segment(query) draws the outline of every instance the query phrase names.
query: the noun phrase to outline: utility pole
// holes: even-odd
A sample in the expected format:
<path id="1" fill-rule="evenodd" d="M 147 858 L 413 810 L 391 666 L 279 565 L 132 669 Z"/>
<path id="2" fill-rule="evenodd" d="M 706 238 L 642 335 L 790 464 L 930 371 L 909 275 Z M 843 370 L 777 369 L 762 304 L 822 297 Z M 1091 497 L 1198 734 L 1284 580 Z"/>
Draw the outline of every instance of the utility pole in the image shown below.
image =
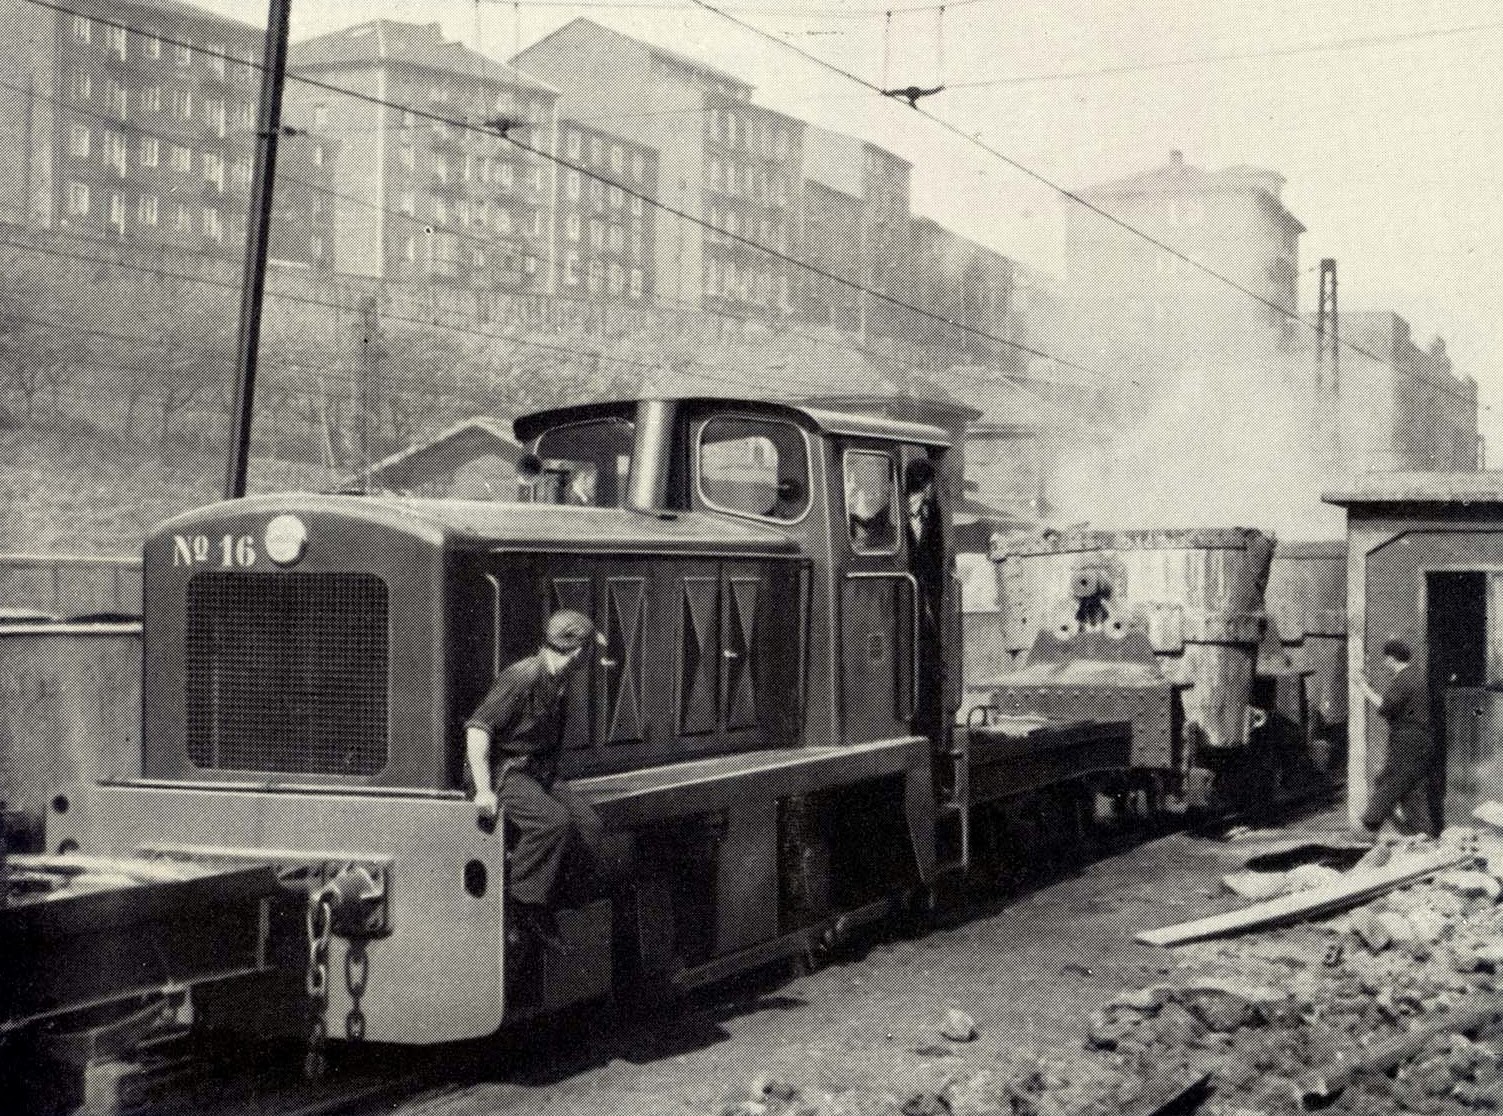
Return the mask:
<path id="1" fill-rule="evenodd" d="M 265 275 L 288 44 L 288 27 L 291 0 L 269 0 L 251 191 L 237 335 L 236 375 L 225 485 L 226 499 L 245 495 L 251 439 Z"/>
<path id="2" fill-rule="evenodd" d="M 380 341 L 380 327 L 377 299 L 373 294 L 362 298 L 362 373 L 359 393 L 360 403 L 360 429 L 359 444 L 361 467 L 362 487 L 370 485 L 371 443 L 370 416 L 373 398 L 378 411 L 382 401 L 381 364 L 385 354 Z"/>
<path id="3" fill-rule="evenodd" d="M 1316 330 L 1317 338 L 1316 369 L 1317 409 L 1326 414 L 1329 399 L 1329 443 L 1333 452 L 1339 456 L 1341 435 L 1340 329 L 1338 304 L 1336 260 L 1332 258 L 1323 258 L 1320 263 L 1320 281 Z"/>

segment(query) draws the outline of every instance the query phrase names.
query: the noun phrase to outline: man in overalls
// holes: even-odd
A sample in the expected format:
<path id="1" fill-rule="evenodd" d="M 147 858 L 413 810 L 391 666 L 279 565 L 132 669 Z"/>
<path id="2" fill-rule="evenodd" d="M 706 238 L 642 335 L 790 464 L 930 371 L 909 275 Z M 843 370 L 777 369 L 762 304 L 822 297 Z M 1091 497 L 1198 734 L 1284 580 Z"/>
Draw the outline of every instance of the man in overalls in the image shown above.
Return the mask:
<path id="1" fill-rule="evenodd" d="M 563 951 L 552 906 L 559 873 L 571 848 L 581 849 L 598 865 L 603 826 L 594 809 L 557 776 L 564 731 L 568 679 L 585 661 L 599 637 L 590 618 L 567 608 L 549 616 L 544 643 L 536 653 L 513 663 L 501 672 L 484 701 L 466 723 L 466 751 L 476 806 L 482 817 L 494 817 L 499 807 L 516 829 L 516 843 L 511 856 L 510 893 L 520 930 L 548 948 Z"/>

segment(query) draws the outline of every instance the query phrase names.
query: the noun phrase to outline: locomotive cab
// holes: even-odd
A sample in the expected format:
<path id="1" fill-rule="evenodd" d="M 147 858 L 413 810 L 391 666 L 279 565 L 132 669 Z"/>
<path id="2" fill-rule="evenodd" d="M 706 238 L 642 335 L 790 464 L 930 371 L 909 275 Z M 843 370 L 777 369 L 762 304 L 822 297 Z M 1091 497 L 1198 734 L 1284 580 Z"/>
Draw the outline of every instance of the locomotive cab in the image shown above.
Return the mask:
<path id="1" fill-rule="evenodd" d="M 948 538 L 944 433 L 922 424 L 765 402 L 692 398 L 569 407 L 517 420 L 516 433 L 539 463 L 531 500 L 518 503 L 292 494 L 228 501 L 168 521 L 146 543 L 143 776 L 72 791 L 73 809 L 49 819 L 49 845 L 87 852 L 271 865 L 310 902 L 339 904 L 328 920 L 293 918 L 279 933 L 332 925 L 327 968 L 364 979 L 327 982 L 319 1011 L 332 1036 L 412 1043 L 463 1039 L 606 992 L 629 976 L 676 977 L 690 986 L 792 953 L 889 908 L 894 896 L 932 880 L 935 869 L 934 749 L 944 749 L 948 705 L 927 691 L 954 650 L 932 615 L 948 587 L 924 582 L 903 487 L 913 461 L 937 473 L 939 546 Z M 505 827 L 479 827 L 465 779 L 462 725 L 502 668 L 538 647 L 547 615 L 567 606 L 592 617 L 606 645 L 571 682 L 562 775 L 602 813 L 619 870 L 612 891 L 571 896 L 558 921 L 575 950 L 567 960 L 507 941 Z M 260 983 L 254 993 L 201 994 L 205 1017 L 297 1019 Z M 294 969 L 317 942 L 284 949 Z"/>

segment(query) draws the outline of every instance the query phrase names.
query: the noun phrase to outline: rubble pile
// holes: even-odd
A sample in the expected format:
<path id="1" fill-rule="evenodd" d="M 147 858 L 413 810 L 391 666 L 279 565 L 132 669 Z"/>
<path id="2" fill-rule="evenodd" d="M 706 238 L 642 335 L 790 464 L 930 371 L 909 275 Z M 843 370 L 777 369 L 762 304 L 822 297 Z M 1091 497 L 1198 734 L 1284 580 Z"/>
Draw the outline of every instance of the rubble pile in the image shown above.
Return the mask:
<path id="1" fill-rule="evenodd" d="M 1439 844 L 1468 854 L 1461 864 L 1331 919 L 1186 946 L 1174 951 L 1181 978 L 1118 996 L 1093 1015 L 1086 1044 L 1126 1065 L 1154 1070 L 1176 1062 L 1211 1074 L 1214 1094 L 1201 1111 L 1226 1116 L 1324 1107 L 1351 1112 L 1468 1113 L 1503 1109 L 1499 1046 L 1492 1038 L 1503 1025 L 1503 905 L 1503 835 L 1459 829 L 1446 832 Z M 1240 872 L 1225 882 L 1239 894 L 1279 895 L 1321 884 L 1324 875 L 1296 870 L 1256 883 Z M 1436 851 L 1434 842 L 1410 839 L 1394 845 L 1378 845 L 1351 873 Z"/>

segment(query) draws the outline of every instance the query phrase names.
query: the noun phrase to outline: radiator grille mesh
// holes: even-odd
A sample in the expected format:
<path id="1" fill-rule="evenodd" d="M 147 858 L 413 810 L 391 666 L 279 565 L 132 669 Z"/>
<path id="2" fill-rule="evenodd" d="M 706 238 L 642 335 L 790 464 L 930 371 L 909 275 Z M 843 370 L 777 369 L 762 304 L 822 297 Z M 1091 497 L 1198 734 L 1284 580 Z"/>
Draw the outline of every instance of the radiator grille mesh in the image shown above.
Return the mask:
<path id="1" fill-rule="evenodd" d="M 388 600 L 386 584 L 374 575 L 354 573 L 284 573 L 204 572 L 193 577 L 188 588 L 186 627 L 187 748 L 191 761 L 200 768 L 322 775 L 370 776 L 382 771 L 387 759 Z"/>

